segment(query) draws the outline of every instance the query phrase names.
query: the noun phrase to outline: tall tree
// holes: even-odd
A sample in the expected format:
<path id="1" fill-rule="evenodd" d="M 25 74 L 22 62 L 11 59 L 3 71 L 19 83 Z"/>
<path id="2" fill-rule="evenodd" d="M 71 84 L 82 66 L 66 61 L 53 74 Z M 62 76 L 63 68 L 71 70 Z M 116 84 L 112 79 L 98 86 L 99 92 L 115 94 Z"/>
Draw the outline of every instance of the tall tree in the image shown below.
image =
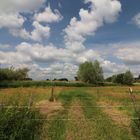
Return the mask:
<path id="1" fill-rule="evenodd" d="M 78 72 L 78 79 L 79 79 L 84 82 L 89 83 L 95 84 L 99 83 L 103 81 L 103 71 L 101 67 L 99 62 L 96 60 L 94 63 L 90 62 L 88 62 L 88 61 L 81 64 L 80 64 Z"/>
<path id="2" fill-rule="evenodd" d="M 134 80 L 133 75 L 130 70 L 129 70 L 125 72 L 124 75 L 124 79 L 123 80 L 124 84 L 128 85 L 132 85 Z"/>

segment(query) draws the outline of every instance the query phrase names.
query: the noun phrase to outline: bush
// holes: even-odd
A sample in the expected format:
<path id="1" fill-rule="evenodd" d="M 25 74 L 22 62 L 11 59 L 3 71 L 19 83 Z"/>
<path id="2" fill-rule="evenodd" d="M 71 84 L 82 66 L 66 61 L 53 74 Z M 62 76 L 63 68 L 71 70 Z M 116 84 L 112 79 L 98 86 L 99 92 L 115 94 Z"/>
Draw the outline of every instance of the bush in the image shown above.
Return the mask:
<path id="1" fill-rule="evenodd" d="M 12 107 L 12 106 L 7 108 L 4 106 L 0 106 L 0 138 L 4 140 L 38 140 L 40 139 L 40 135 L 43 124 L 43 121 L 41 120 L 43 117 L 38 110 L 34 109 L 35 108 L 22 107 L 16 104 L 13 104 L 13 106 L 17 105 L 17 107 Z"/>

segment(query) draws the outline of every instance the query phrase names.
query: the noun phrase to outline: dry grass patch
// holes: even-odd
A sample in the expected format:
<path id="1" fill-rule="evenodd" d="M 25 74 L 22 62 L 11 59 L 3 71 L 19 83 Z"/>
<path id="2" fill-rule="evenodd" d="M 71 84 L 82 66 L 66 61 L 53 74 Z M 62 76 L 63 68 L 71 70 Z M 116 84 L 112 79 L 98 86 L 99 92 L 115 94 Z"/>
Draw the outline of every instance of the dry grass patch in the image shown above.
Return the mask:
<path id="1" fill-rule="evenodd" d="M 39 107 L 41 113 L 45 115 L 45 117 L 46 115 L 48 119 L 49 118 L 54 115 L 59 111 L 62 111 L 64 109 L 61 102 L 55 101 L 56 102 L 51 102 L 47 100 L 43 100 L 45 101 L 41 101 L 35 105 L 38 107 Z"/>
<path id="2" fill-rule="evenodd" d="M 130 128 L 131 119 L 130 119 L 128 115 L 126 115 L 126 111 L 117 109 L 122 105 L 118 103 L 117 103 L 107 100 L 105 101 L 101 101 L 97 103 L 99 106 L 102 106 L 102 111 L 106 113 L 112 120 L 118 124 L 123 127 Z"/>

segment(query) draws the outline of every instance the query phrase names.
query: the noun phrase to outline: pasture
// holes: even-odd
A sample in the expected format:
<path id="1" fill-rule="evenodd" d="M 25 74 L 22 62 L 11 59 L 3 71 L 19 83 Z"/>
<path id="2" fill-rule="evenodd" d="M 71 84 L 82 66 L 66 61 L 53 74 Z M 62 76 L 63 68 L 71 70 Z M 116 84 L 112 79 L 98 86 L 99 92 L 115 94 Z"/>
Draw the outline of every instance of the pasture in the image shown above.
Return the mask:
<path id="1" fill-rule="evenodd" d="M 49 98 L 51 95 L 51 87 L 22 87 L 16 88 L 0 89 L 0 101 L 1 105 L 6 106 L 7 109 L 14 107 L 13 102 L 18 101 L 18 107 L 29 107 L 29 103 L 30 103 L 32 99 L 32 106 L 37 109 L 44 117 L 39 119 L 34 117 L 34 121 L 42 121 L 42 127 L 41 132 L 39 136 L 41 140 L 136 140 L 135 136 L 131 133 L 131 122 L 133 118 L 134 110 L 132 102 L 130 96 L 128 92 L 128 87 L 122 86 L 113 86 L 111 87 L 54 87 L 55 102 L 49 102 Z M 134 86 L 133 89 L 136 96 L 137 104 L 139 106 L 140 98 L 140 86 Z M 0 125 L 1 131 L 3 129 Z M 0 134 L 2 139 L 2 135 Z"/>

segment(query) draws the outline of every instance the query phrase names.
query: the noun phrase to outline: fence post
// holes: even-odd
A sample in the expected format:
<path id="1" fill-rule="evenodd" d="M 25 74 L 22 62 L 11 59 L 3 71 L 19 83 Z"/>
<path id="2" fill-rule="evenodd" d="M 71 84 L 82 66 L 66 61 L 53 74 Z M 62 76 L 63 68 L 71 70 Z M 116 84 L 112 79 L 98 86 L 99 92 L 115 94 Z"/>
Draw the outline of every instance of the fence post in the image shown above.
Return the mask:
<path id="1" fill-rule="evenodd" d="M 28 105 L 28 109 L 30 109 L 32 107 L 33 103 L 33 94 L 31 92 L 29 99 Z"/>
<path id="2" fill-rule="evenodd" d="M 54 92 L 54 87 L 52 87 L 51 90 L 51 96 L 49 100 L 50 102 L 54 102 L 55 101 Z"/>
<path id="3" fill-rule="evenodd" d="M 137 111 L 136 98 L 134 94 L 133 95 L 133 90 L 130 86 L 129 90 L 130 98 L 131 96 L 131 101 L 132 101 L 135 112 L 137 113 Z"/>

